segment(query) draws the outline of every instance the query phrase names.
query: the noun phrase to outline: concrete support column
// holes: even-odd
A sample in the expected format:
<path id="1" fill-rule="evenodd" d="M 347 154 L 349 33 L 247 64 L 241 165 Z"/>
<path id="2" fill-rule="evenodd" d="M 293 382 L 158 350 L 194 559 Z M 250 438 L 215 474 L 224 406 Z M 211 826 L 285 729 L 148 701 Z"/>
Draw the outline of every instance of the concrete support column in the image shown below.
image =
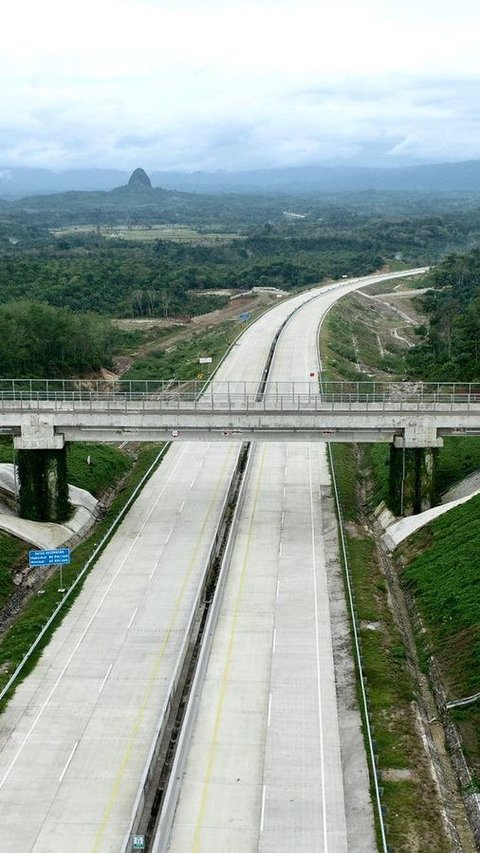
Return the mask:
<path id="1" fill-rule="evenodd" d="M 401 448 L 391 445 L 390 450 L 389 507 L 396 516 L 403 516 L 416 514 L 430 508 L 435 500 L 435 482 L 437 449 L 432 447 L 422 448 Z"/>
<path id="2" fill-rule="evenodd" d="M 68 487 L 66 465 L 66 448 L 59 450 L 17 450 L 17 458 L 20 487 L 19 492 L 19 513 L 22 518 L 39 521 L 62 522 L 68 518 L 70 513 L 70 505 L 68 499 Z"/>

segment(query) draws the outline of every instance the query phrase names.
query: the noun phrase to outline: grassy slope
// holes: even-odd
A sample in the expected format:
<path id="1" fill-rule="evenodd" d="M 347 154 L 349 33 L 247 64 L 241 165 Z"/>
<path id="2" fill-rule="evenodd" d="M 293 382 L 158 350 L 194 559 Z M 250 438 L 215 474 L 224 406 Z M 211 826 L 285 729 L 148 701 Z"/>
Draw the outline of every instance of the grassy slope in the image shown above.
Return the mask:
<path id="1" fill-rule="evenodd" d="M 79 443 L 71 443 L 68 448 L 67 462 L 68 480 L 71 484 L 87 490 L 96 496 L 113 486 L 127 471 L 131 467 L 132 461 L 128 454 L 112 445 L 107 444 Z M 90 464 L 86 461 L 90 456 Z"/>
<path id="2" fill-rule="evenodd" d="M 480 543 L 480 495 L 465 504 L 450 511 L 430 524 L 428 530 L 428 547 L 410 561 L 404 571 L 404 579 L 413 590 L 422 614 L 428 624 L 433 650 L 439 660 L 454 698 L 474 693 L 480 689 L 480 576 L 479 565 Z M 426 531 L 421 531 L 416 540 L 424 544 Z M 415 548 L 415 539 L 409 541 L 409 549 Z"/>
<path id="3" fill-rule="evenodd" d="M 2 606 L 14 589 L 14 584 L 12 578 L 12 569 L 26 552 L 29 546 L 24 542 L 6 533 L 0 533 L 0 606 Z"/>
<path id="4" fill-rule="evenodd" d="M 375 328 L 375 312 L 358 297 L 353 296 L 341 301 L 329 313 L 322 335 L 322 347 L 324 368 L 329 378 L 361 381 L 376 376 L 403 376 L 404 365 L 401 347 L 388 337 L 383 340 L 385 355 L 380 355 L 376 333 L 381 331 L 381 327 Z M 461 479 L 480 469 L 480 437 L 457 437 L 445 438 L 444 446 L 438 452 L 437 490 L 439 495 Z M 376 479 L 371 497 L 372 508 L 388 497 L 389 444 L 377 444 L 364 447 Z M 383 283 L 369 289 L 369 293 L 386 291 Z M 357 359 L 364 372 L 358 370 Z"/>
<path id="5" fill-rule="evenodd" d="M 408 853 L 412 850 L 445 853 L 451 849 L 445 838 L 434 784 L 431 777 L 424 751 L 420 746 L 416 730 L 413 705 L 414 687 L 406 662 L 405 649 L 389 605 L 387 584 L 379 561 L 374 540 L 359 523 L 361 516 L 357 487 L 358 483 L 358 462 L 353 445 L 335 444 L 332 448 L 336 477 L 347 530 L 347 547 L 359 620 L 364 670 L 366 675 L 369 701 L 384 790 L 383 801 L 388 809 L 389 843 L 394 851 Z M 394 778 L 395 771 L 405 771 L 409 778 Z"/>
<path id="6" fill-rule="evenodd" d="M 230 343 L 237 337 L 242 328 L 237 322 L 227 321 L 220 326 L 210 331 L 197 331 L 189 340 L 179 342 L 169 353 L 162 349 L 153 349 L 148 355 L 138 358 L 122 379 L 129 380 L 145 379 L 168 380 L 173 378 L 181 380 L 200 379 L 207 379 L 210 373 L 223 356 Z M 212 357 L 212 365 L 199 365 L 198 358 L 207 356 Z"/>

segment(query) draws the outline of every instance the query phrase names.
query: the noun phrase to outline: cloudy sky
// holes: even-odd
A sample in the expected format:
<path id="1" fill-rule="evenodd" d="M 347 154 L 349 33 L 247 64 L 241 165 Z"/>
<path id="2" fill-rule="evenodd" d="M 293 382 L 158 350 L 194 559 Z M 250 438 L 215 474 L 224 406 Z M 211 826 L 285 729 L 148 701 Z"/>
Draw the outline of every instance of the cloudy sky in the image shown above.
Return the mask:
<path id="1" fill-rule="evenodd" d="M 226 170 L 321 163 L 392 165 L 480 158 L 480 5 L 477 0 L 276 0 L 74 0 L 15 0 L 2 8 L 0 69 L 0 166 L 40 166 L 55 169 L 94 167 L 200 170 Z"/>

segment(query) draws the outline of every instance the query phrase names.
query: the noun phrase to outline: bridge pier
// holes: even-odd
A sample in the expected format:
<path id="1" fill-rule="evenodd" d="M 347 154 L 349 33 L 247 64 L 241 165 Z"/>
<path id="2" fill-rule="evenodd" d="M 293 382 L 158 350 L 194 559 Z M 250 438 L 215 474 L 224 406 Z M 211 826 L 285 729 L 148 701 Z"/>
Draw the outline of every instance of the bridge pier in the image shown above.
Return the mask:
<path id="1" fill-rule="evenodd" d="M 19 514 L 21 518 L 38 521 L 63 522 L 68 518 L 71 510 L 68 498 L 68 486 L 66 462 L 66 448 L 63 435 L 55 432 L 53 421 L 51 415 L 41 415 L 34 413 L 23 418 L 21 422 L 21 434 L 14 436 L 14 445 L 17 455 L 19 482 Z"/>
<path id="2" fill-rule="evenodd" d="M 21 518 L 38 521 L 63 522 L 68 518 L 71 510 L 68 498 L 68 487 L 66 463 L 66 447 L 60 450 L 17 450 L 17 459 L 19 479 L 19 514 Z"/>
<path id="3" fill-rule="evenodd" d="M 435 503 L 436 489 L 436 466 L 438 449 L 434 447 L 398 447 L 392 444 L 390 448 L 389 506 L 389 508 L 396 516 L 406 516 L 416 514 L 430 508 Z"/>

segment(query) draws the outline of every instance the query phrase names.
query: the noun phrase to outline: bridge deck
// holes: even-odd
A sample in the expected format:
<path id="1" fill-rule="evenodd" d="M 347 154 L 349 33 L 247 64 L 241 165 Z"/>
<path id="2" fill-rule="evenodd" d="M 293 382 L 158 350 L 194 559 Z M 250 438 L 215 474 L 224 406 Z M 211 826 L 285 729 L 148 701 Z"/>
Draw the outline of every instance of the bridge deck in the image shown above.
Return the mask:
<path id="1" fill-rule="evenodd" d="M 114 441 L 123 440 L 146 441 L 215 439 L 220 440 L 259 439 L 268 441 L 273 440 L 386 441 L 409 447 L 440 446 L 443 435 L 460 433 L 474 435 L 480 431 L 480 394 L 459 392 L 453 393 L 419 391 L 402 395 L 398 390 L 382 393 L 354 393 L 318 394 L 318 388 L 293 393 L 293 384 L 290 393 L 269 391 L 260 402 L 254 394 L 223 391 L 197 399 L 185 399 L 180 395 L 162 398 L 149 395 L 121 396 L 82 394 L 66 399 L 47 397 L 0 399 L 0 432 L 14 433 L 16 449 L 62 448 L 64 441 Z"/>

